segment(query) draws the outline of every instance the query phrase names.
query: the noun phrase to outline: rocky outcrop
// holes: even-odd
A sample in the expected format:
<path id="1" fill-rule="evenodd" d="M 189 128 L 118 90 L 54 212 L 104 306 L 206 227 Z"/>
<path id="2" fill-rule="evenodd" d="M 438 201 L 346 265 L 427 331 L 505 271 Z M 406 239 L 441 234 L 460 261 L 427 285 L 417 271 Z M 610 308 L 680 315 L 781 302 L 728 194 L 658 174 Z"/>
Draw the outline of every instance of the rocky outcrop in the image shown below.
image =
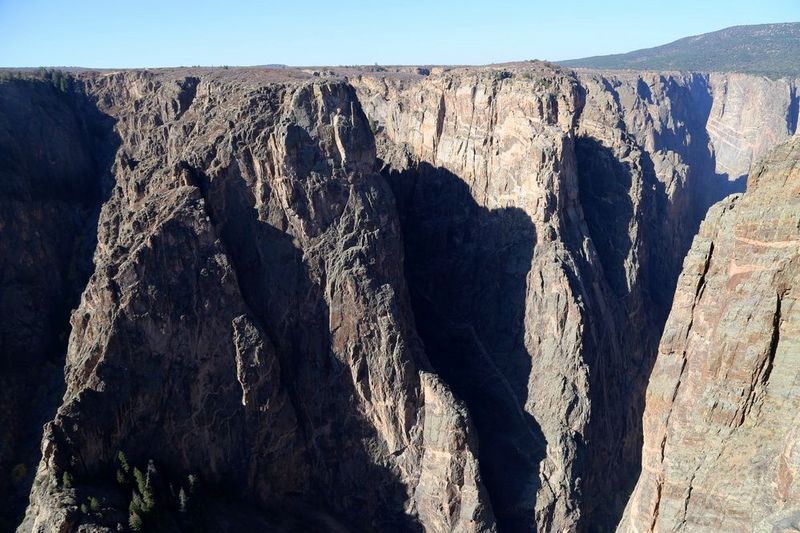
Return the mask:
<path id="1" fill-rule="evenodd" d="M 726 174 L 732 178 L 738 178 L 747 174 L 751 163 L 761 159 L 772 148 L 786 138 L 786 134 L 792 135 L 797 132 L 798 120 L 798 80 L 773 80 L 739 74 L 722 74 L 716 73 L 709 76 L 709 83 L 714 97 L 707 124 L 707 129 L 714 146 L 717 173 Z"/>
<path id="2" fill-rule="evenodd" d="M 86 76 L 76 82 L 101 113 L 113 117 L 120 144 L 113 163 L 114 187 L 99 216 L 94 271 L 72 316 L 63 405 L 45 429 L 41 459 L 22 531 L 70 531 L 80 527 L 111 527 L 128 520 L 124 501 L 119 513 L 88 513 L 78 505 L 90 498 L 114 502 L 113 460 L 121 450 L 136 464 L 150 459 L 176 473 L 192 473 L 245 503 L 268 508 L 286 504 L 314 507 L 344 523 L 365 524 L 382 530 L 424 528 L 433 531 L 493 529 L 492 513 L 481 482 L 469 416 L 427 366 L 408 306 L 397 215 L 385 182 L 373 172 L 374 142 L 353 90 L 344 83 L 228 76 L 200 79 L 186 75 L 131 72 Z"/>
<path id="3" fill-rule="evenodd" d="M 619 531 L 782 531 L 796 528 L 800 517 L 797 475 L 799 470 L 797 420 L 800 397 L 797 381 L 800 346 L 800 310 L 796 295 L 800 278 L 800 141 L 797 137 L 770 152 L 751 174 L 746 194 L 732 196 L 711 209 L 686 259 L 647 392 L 647 405 L 644 415 L 645 440 L 642 474 L 625 512 Z"/>
<path id="4" fill-rule="evenodd" d="M 24 511 L 32 478 L 37 464 L 42 425 L 51 418 L 63 392 L 63 362 L 69 331 L 69 313 L 77 304 L 92 269 L 91 257 L 96 239 L 96 220 L 107 183 L 109 161 L 97 155 L 112 151 L 115 141 L 107 120 L 81 98 L 73 98 L 43 81 L 29 82 L 9 81 L 0 84 L 0 254 L 0 406 L 3 427 L 0 437 L 0 529 L 11 529 Z"/>
<path id="5" fill-rule="evenodd" d="M 466 402 L 474 416 L 481 441 L 481 466 L 500 526 L 510 530 L 614 527 L 638 476 L 644 392 L 683 257 L 709 205 L 744 186 L 742 180 L 729 180 L 729 170 L 744 168 L 769 145 L 792 134 L 791 84 L 741 77 L 582 72 L 577 76 L 536 64 L 493 68 L 443 70 L 424 77 L 407 74 L 364 75 L 353 80 L 366 111 L 377 129 L 384 172 L 396 195 L 405 237 L 407 275 L 421 335 L 434 367 Z M 727 87 L 746 84 L 772 106 L 759 108 L 735 97 Z M 742 124 L 755 117 L 762 128 L 752 130 Z M 715 156 L 717 143 L 725 157 L 718 163 Z"/>
<path id="6" fill-rule="evenodd" d="M 74 75 L 58 90 L 40 81 L 0 82 L 2 146 L 22 203 L 0 203 L 2 222 L 22 229 L 0 235 L 9 250 L 32 250 L 23 259 L 0 253 L 0 268 L 12 282 L 0 287 L 0 323 L 6 324 L 26 298 L 25 327 L 3 329 L 2 362 L 36 360 L 33 327 L 46 332 L 53 359 L 66 354 L 66 392 L 56 413 L 44 392 L 36 410 L 47 425 L 22 531 L 104 530 L 127 522 L 133 503 L 125 471 L 115 476 L 121 450 L 178 508 L 187 474 L 228 498 L 209 497 L 196 517 L 217 530 L 276 529 L 494 531 L 611 529 L 616 525 L 639 474 L 645 387 L 685 252 L 709 205 L 744 186 L 739 175 L 763 150 L 796 131 L 797 97 L 794 83 L 700 74 L 575 73 L 538 63 L 467 69 L 338 69 L 327 73 L 261 69 L 136 71 Z M 8 431 L 9 451 L 38 438 L 38 424 L 20 416 L 32 438 Z M 17 406 L 30 401 L 30 387 L 19 387 L 6 396 Z M 51 200 L 60 206 L 51 218 L 37 213 Z M 0 461 L 13 468 L 21 453 L 13 450 Z M 36 382 L 35 366 L 22 366 L 21 375 Z M 746 89 L 760 98 L 738 97 Z"/>

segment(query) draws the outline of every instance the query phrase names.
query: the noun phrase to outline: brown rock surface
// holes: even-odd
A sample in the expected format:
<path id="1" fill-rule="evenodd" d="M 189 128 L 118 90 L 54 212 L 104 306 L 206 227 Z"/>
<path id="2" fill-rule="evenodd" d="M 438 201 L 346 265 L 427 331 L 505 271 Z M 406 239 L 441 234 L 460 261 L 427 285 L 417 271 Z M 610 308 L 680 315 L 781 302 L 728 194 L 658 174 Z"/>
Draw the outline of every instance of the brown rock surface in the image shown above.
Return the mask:
<path id="1" fill-rule="evenodd" d="M 22 531 L 69 531 L 105 521 L 78 511 L 78 502 L 113 491 L 113 460 L 119 449 L 140 464 L 150 458 L 176 472 L 199 474 L 206 484 L 220 486 L 245 502 L 270 507 L 292 499 L 355 523 L 391 530 L 423 527 L 432 531 L 493 529 L 492 515 L 481 485 L 467 414 L 438 379 L 424 371 L 427 363 L 413 327 L 402 271 L 402 249 L 394 207 L 382 178 L 372 172 L 375 145 L 352 89 L 340 82 L 189 77 L 132 72 L 87 76 L 79 82 L 101 112 L 114 118 L 120 141 L 113 167 L 115 186 L 99 217 L 93 274 L 72 317 L 66 371 L 67 390 L 54 421 L 46 426 L 39 467 Z M 62 483 L 64 471 L 74 478 L 71 488 Z"/>
<path id="2" fill-rule="evenodd" d="M 69 331 L 68 314 L 77 304 L 91 272 L 91 257 L 96 239 L 95 228 L 109 161 L 94 154 L 113 149 L 114 139 L 102 131 L 111 130 L 105 119 L 81 98 L 71 99 L 47 83 L 0 82 L 0 282 L 0 409 L 3 429 L 0 433 L 0 504 L 0 530 L 12 528 L 24 506 L 36 467 L 42 426 L 50 418 L 64 390 L 63 365 Z"/>
<path id="3" fill-rule="evenodd" d="M 638 476 L 644 391 L 682 259 L 708 206 L 743 185 L 717 170 L 714 141 L 722 128 L 740 146 L 755 142 L 753 150 L 724 151 L 726 164 L 745 169 L 761 148 L 791 135 L 796 127 L 786 118 L 794 113 L 787 83 L 738 76 L 730 84 L 748 84 L 761 100 L 775 103 L 763 110 L 725 92 L 721 104 L 708 75 L 582 72 L 577 76 L 533 63 L 521 66 L 442 70 L 421 78 L 406 74 L 364 75 L 353 80 L 365 109 L 378 132 L 378 153 L 397 200 L 404 232 L 408 281 L 420 333 L 434 367 L 466 402 L 474 416 L 481 441 L 481 465 L 499 524 L 508 530 L 567 530 L 578 527 L 613 527 Z M 753 130 L 745 125 L 748 119 L 762 126 Z"/>
<path id="4" fill-rule="evenodd" d="M 217 530 L 305 528 L 452 531 L 565 531 L 615 527 L 639 472 L 644 392 L 683 257 L 708 206 L 743 185 L 725 175 L 748 167 L 752 158 L 796 131 L 796 90 L 791 83 L 721 75 L 571 72 L 536 63 L 494 67 L 310 71 L 257 69 L 136 71 L 79 74 L 64 93 L 38 81 L 0 82 L 0 161 L 12 184 L 30 192 L 0 202 L 2 226 L 23 229 L 0 233 L 5 249 L 26 252 L 0 255 L 5 281 L 0 294 L 0 323 L 5 325 L 27 298 L 20 328 L 3 328 L 2 358 L 35 384 L 39 350 L 27 346 L 40 330 L 50 335 L 54 360 L 66 353 L 66 393 L 56 415 L 46 407 L 51 394 L 35 394 L 45 426 L 41 459 L 21 531 L 102 530 L 127 520 L 127 503 L 114 484 L 114 459 L 120 449 L 138 466 L 153 460 L 173 475 L 199 474 L 207 485 L 232 494 L 207 506 Z M 4 468 L 14 465 L 39 428 L 24 414 L 8 419 L 28 433 L 10 430 Z M 92 495 L 118 506 L 102 518 L 79 508 Z M 30 387 L 18 387 L 2 398 L 16 406 L 30 401 Z M 736 95 L 748 89 L 769 107 Z M 39 215 L 52 202 L 52 217 Z"/>
<path id="5" fill-rule="evenodd" d="M 796 137 L 772 151 L 752 172 L 745 195 L 730 197 L 711 209 L 686 259 L 647 392 L 643 471 L 618 530 L 623 531 L 782 531 L 796 529 L 800 523 L 800 494 L 796 480 L 799 471 L 797 418 L 800 407 L 800 388 L 796 382 L 800 368 L 800 307 L 797 296 L 800 279 L 800 138 Z"/>

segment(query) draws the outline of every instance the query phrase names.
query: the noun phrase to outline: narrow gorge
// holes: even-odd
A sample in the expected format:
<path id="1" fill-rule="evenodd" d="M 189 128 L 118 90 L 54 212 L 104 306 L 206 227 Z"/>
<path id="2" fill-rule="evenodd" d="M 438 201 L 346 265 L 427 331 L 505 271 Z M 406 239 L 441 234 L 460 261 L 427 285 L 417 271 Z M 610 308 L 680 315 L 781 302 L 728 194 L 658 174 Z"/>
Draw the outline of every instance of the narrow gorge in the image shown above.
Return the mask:
<path id="1" fill-rule="evenodd" d="M 724 523 L 732 529 L 794 523 L 800 511 L 792 474 L 798 472 L 798 434 L 783 417 L 795 417 L 800 396 L 793 384 L 800 327 L 792 293 L 798 282 L 797 81 L 736 74 L 573 71 L 543 62 L 465 68 L 199 69 L 71 73 L 64 88 L 37 77 L 0 81 L 0 355 L 5 429 L 0 437 L 1 483 L 3 527 L 20 531 L 114 531 L 128 524 L 131 493 L 119 487 L 120 457 L 146 471 L 169 501 L 190 475 L 202 481 L 205 495 L 193 518 L 161 510 L 162 530 L 195 530 L 200 522 L 215 531 L 612 531 L 636 531 Z M 730 450 L 762 431 L 776 447 L 759 451 L 764 471 L 740 476 Z M 715 441 L 686 422 L 698 411 L 729 433 Z M 714 505 L 714 471 L 735 490 L 734 503 Z M 764 503 L 758 517 L 746 515 L 776 482 L 786 508 Z M 735 348 L 738 333 L 758 336 L 759 355 Z M 724 347 L 709 370 L 700 347 L 717 341 Z M 756 298 L 753 320 L 768 325 L 751 333 L 740 321 Z M 709 441 L 719 459 L 705 462 L 702 443 Z M 713 387 L 720 404 L 696 400 Z M 748 363 L 728 370 L 735 356 Z"/>

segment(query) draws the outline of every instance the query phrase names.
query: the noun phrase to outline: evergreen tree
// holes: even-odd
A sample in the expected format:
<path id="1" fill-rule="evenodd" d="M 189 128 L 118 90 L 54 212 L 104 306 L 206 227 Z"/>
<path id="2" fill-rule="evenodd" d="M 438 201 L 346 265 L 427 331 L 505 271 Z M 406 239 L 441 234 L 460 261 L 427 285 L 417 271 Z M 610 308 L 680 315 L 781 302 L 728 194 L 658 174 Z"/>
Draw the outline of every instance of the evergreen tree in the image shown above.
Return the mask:
<path id="1" fill-rule="evenodd" d="M 129 526 L 132 531 L 143 531 L 143 521 L 140 515 L 134 512 L 132 512 L 129 517 Z"/>

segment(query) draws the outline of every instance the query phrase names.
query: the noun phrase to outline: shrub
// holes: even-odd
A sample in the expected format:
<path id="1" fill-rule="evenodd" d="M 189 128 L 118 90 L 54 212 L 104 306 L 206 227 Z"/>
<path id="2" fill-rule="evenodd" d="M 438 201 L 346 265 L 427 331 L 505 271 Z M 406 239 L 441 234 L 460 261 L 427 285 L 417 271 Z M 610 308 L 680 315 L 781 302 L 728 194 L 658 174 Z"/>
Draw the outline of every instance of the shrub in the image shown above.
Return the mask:
<path id="1" fill-rule="evenodd" d="M 129 517 L 129 526 L 132 531 L 142 531 L 143 527 L 143 520 L 139 514 L 132 512 Z"/>
<path id="2" fill-rule="evenodd" d="M 130 468 L 129 464 L 125 455 L 122 451 L 119 451 L 117 455 L 117 460 L 121 471 L 126 474 L 130 473 Z"/>
<path id="3" fill-rule="evenodd" d="M 72 476 L 68 471 L 64 471 L 63 475 L 62 476 L 62 487 L 66 489 L 71 489 L 73 485 L 73 480 Z"/>

